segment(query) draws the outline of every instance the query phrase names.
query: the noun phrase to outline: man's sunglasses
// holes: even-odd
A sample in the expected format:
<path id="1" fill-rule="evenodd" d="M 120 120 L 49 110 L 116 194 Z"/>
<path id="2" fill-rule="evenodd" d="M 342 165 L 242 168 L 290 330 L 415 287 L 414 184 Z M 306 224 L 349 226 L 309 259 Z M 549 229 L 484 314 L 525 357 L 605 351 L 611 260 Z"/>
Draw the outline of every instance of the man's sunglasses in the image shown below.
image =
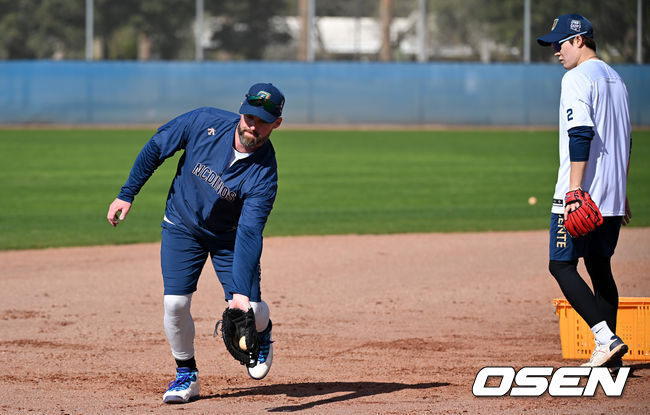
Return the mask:
<path id="1" fill-rule="evenodd" d="M 272 113 L 276 113 L 280 111 L 280 106 L 276 104 L 271 101 L 266 97 L 257 95 L 253 95 L 247 94 L 246 99 L 249 104 L 256 107 L 263 107 L 267 111 Z"/>
<path id="2" fill-rule="evenodd" d="M 587 32 L 582 32 L 566 38 L 560 41 L 554 42 L 551 44 L 555 52 L 560 52 L 561 48 L 561 45 L 565 42 L 579 35 L 582 35 L 586 33 Z"/>

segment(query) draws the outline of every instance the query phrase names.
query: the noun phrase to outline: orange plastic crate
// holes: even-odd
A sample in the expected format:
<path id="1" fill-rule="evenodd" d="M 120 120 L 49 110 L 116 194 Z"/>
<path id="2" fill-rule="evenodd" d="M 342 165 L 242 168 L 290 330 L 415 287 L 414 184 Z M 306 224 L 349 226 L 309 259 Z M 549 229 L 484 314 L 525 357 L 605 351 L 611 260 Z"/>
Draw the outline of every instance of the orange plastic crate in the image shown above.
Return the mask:
<path id="1" fill-rule="evenodd" d="M 620 297 L 617 318 L 617 326 L 616 333 L 629 347 L 628 353 L 624 355 L 623 360 L 636 361 L 650 361 L 650 297 Z M 565 298 L 557 298 L 552 301 L 556 308 L 556 312 L 559 316 L 560 333 L 563 359 L 590 359 L 594 346 L 594 336 L 586 322 L 580 317 Z"/>

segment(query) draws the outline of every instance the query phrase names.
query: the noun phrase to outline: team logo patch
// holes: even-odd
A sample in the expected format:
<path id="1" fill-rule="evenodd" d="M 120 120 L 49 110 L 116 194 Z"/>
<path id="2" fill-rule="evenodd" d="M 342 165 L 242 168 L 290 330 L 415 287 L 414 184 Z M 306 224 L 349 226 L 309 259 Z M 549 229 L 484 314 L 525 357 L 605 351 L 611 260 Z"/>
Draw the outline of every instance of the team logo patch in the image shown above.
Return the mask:
<path id="1" fill-rule="evenodd" d="M 558 21 L 557 17 L 556 19 L 554 19 L 551 30 L 552 32 L 555 29 L 558 22 Z"/>
<path id="2" fill-rule="evenodd" d="M 570 24 L 570 29 L 574 31 L 579 32 L 581 29 L 581 22 L 578 20 L 572 20 Z"/>
<path id="3" fill-rule="evenodd" d="M 259 91 L 257 95 L 262 98 L 262 99 L 267 100 L 271 98 L 271 94 L 265 91 Z"/>

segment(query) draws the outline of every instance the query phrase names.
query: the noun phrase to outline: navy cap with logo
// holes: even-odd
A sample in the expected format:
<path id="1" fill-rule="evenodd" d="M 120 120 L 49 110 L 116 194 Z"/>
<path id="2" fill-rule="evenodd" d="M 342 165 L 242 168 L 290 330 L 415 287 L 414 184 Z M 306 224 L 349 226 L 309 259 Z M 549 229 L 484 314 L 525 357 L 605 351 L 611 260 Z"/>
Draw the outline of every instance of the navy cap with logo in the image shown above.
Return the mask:
<path id="1" fill-rule="evenodd" d="M 244 100 L 241 105 L 239 112 L 241 114 L 253 115 L 258 117 L 267 123 L 271 123 L 281 116 L 285 100 L 284 95 L 275 86 L 270 83 L 258 83 L 251 86 Z"/>
<path id="2" fill-rule="evenodd" d="M 593 38 L 593 28 L 588 19 L 578 14 L 566 14 L 556 18 L 553 23 L 550 33 L 537 38 L 538 43 L 543 46 L 547 46 L 555 44 L 558 45 L 564 41 L 579 35 L 583 35 L 589 38 Z"/>

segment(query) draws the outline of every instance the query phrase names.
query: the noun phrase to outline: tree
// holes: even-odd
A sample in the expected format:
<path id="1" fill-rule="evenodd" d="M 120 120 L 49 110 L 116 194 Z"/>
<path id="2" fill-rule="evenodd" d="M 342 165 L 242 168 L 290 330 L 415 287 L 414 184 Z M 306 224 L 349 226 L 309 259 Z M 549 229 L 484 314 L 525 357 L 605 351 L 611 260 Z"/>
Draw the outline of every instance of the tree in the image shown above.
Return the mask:
<path id="1" fill-rule="evenodd" d="M 259 60 L 264 58 L 266 49 L 273 44 L 285 44 L 292 40 L 288 29 L 281 21 L 272 19 L 276 16 L 285 16 L 289 7 L 286 1 L 270 0 L 224 0 L 220 1 L 205 1 L 206 11 L 216 17 L 217 24 L 212 38 L 218 51 L 226 54 L 229 59 Z"/>
<path id="2" fill-rule="evenodd" d="M 177 59 L 183 56 L 183 50 L 189 50 L 193 52 L 193 47 L 188 47 L 193 41 L 192 25 L 195 14 L 195 3 L 185 0 L 95 0 L 95 32 L 102 45 L 102 56 L 111 59 Z M 191 58 L 191 55 L 185 55 L 184 58 Z"/>
<path id="3" fill-rule="evenodd" d="M 79 0 L 43 0 L 39 2 L 27 0 L 0 0 L 0 57 L 6 59 L 40 59 L 53 58 L 58 59 L 69 58 L 76 59 L 82 57 L 84 52 L 84 8 L 79 6 Z"/>
<path id="4" fill-rule="evenodd" d="M 24 47 L 26 35 L 32 23 L 29 16 L 33 15 L 36 9 L 36 4 L 32 2 L 28 1 L 0 0 L 0 38 L 0 58 L 5 59 L 30 59 L 36 56 Z"/>

